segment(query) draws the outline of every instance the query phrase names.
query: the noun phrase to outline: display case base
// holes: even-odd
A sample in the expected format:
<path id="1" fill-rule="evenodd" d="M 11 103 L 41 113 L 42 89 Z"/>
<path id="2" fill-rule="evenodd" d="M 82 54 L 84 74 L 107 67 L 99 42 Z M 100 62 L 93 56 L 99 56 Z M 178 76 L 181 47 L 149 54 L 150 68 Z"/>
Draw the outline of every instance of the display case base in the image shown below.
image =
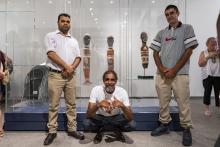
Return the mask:
<path id="1" fill-rule="evenodd" d="M 13 107 L 13 109 L 5 112 L 5 118 L 4 129 L 7 131 L 46 131 L 47 129 L 48 113 L 48 103 L 46 102 L 30 102 L 32 103 L 27 103 L 26 106 L 22 104 L 22 105 L 22 107 Z M 139 131 L 150 131 L 156 128 L 159 124 L 158 125 L 159 110 L 159 106 L 155 106 L 155 103 L 158 103 L 158 100 L 154 100 L 150 99 L 152 100 L 147 100 L 143 101 L 144 103 L 148 102 L 148 105 L 143 107 L 132 107 L 133 109 L 134 120 L 136 121 L 136 130 Z M 172 121 L 170 124 L 170 130 L 177 131 L 181 131 L 182 129 L 180 125 L 179 116 L 177 106 L 170 106 L 170 111 L 172 119 Z M 66 108 L 65 109 L 65 104 L 60 104 L 58 115 L 58 130 L 67 130 L 66 126 L 67 122 L 67 119 L 65 114 Z M 82 106 L 84 107 L 77 107 L 77 129 L 83 131 L 83 121 L 85 118 L 87 107 Z M 21 105 L 17 104 L 15 105 L 17 106 L 21 106 Z M 142 100 L 137 100 L 140 101 Z"/>
<path id="2" fill-rule="evenodd" d="M 138 79 L 153 79 L 155 77 L 153 76 L 142 76 L 138 75 Z"/>

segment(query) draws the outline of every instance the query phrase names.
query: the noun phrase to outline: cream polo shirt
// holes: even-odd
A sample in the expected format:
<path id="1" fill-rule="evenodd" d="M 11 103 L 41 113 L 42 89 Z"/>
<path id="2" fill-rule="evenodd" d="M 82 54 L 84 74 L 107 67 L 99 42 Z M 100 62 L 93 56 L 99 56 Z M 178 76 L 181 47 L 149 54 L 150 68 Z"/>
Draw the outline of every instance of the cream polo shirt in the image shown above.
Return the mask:
<path id="1" fill-rule="evenodd" d="M 76 57 L 80 57 L 80 51 L 78 43 L 78 41 L 73 37 L 69 34 L 67 36 L 63 36 L 60 32 L 60 31 L 56 30 L 58 31 L 51 32 L 46 35 L 45 38 L 46 52 L 54 51 L 63 61 L 70 65 L 73 63 Z M 46 62 L 47 66 L 48 66 L 53 69 L 62 71 L 64 69 L 52 61 L 47 57 L 47 61 Z"/>

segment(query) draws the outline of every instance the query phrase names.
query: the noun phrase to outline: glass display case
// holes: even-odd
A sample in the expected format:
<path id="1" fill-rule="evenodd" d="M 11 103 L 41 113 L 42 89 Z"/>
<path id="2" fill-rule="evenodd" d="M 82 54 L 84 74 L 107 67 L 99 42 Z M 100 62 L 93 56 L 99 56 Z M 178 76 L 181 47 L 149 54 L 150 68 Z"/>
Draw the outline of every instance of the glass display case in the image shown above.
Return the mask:
<path id="1" fill-rule="evenodd" d="M 47 72 L 46 68 L 44 64 L 46 60 L 46 50 L 44 44 L 44 37 L 47 33 L 57 29 L 57 17 L 59 13 L 65 12 L 71 14 L 71 34 L 78 40 L 81 50 L 82 57 L 84 45 L 83 38 L 85 34 L 90 34 L 91 37 L 89 46 L 90 50 L 90 78 L 91 84 L 84 84 L 85 79 L 83 71 L 83 64 L 81 63 L 76 73 L 77 77 L 76 94 L 78 98 L 88 98 L 91 90 L 95 85 L 102 84 L 102 75 L 108 67 L 107 56 L 108 43 L 106 37 L 111 36 L 115 39 L 112 47 L 114 50 L 114 70 L 117 72 L 119 79 L 117 84 L 123 87 L 127 90 L 130 97 L 137 98 L 156 97 L 156 93 L 153 79 L 138 79 L 138 75 L 144 75 L 144 70 L 141 61 L 141 40 L 140 36 L 141 32 L 146 32 L 148 36 L 147 45 L 149 46 L 156 33 L 167 25 L 164 15 L 164 10 L 167 5 L 172 4 L 177 5 L 181 13 L 180 18 L 183 22 L 185 19 L 185 1 L 169 0 L 0 0 L 0 19 L 2 20 L 0 24 L 0 49 L 8 55 L 13 61 L 13 71 L 10 77 L 10 94 L 6 96 L 6 108 L 13 106 L 22 106 L 21 103 L 28 100 L 47 101 L 47 87 L 45 79 Z M 149 48 L 149 64 L 145 74 L 148 76 L 154 76 L 156 69 L 152 56 L 152 52 Z M 80 101 L 78 105 L 84 105 Z M 43 84 L 44 88 L 41 87 Z"/>

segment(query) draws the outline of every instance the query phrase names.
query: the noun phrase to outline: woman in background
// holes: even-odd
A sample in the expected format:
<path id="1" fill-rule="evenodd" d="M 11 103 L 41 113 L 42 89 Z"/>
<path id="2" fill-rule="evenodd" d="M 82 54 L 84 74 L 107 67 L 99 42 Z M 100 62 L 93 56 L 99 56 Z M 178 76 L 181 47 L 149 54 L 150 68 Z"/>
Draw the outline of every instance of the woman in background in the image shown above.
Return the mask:
<path id="1" fill-rule="evenodd" d="M 216 38 L 212 37 L 211 37 L 209 38 L 208 38 L 206 43 L 207 49 L 201 52 L 200 55 L 198 63 L 201 68 L 202 73 L 203 85 L 204 89 L 204 93 L 203 102 L 205 106 L 205 110 L 204 113 L 206 116 L 210 116 L 211 114 L 211 112 L 209 108 L 210 103 L 210 99 L 212 88 L 213 86 L 214 88 L 215 100 L 215 104 L 218 108 L 219 106 L 219 99 L 220 81 L 220 59 L 219 61 L 220 55 L 220 51 L 218 50 L 217 49 L 217 43 Z M 219 107 L 219 111 L 220 113 L 220 109 Z"/>
<path id="2" fill-rule="evenodd" d="M 0 101 L 3 101 L 3 97 L 5 93 L 5 85 L 3 85 L 3 79 L 5 74 L 4 73 L 4 72 L 6 68 L 6 62 L 5 58 L 6 59 L 4 54 L 1 50 L 0 53 Z M 3 137 L 4 136 L 3 125 L 3 116 L 2 111 L 0 106 L 0 137 Z"/>

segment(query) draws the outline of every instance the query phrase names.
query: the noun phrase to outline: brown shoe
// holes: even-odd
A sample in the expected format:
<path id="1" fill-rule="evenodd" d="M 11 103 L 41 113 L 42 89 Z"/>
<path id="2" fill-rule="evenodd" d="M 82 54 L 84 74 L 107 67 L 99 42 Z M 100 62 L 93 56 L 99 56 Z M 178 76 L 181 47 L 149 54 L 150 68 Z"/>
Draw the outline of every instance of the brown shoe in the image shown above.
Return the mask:
<path id="1" fill-rule="evenodd" d="M 71 136 L 77 139 L 83 140 L 84 138 L 84 134 L 80 133 L 82 132 L 74 131 L 70 131 L 72 132 L 68 132 L 68 136 Z"/>

